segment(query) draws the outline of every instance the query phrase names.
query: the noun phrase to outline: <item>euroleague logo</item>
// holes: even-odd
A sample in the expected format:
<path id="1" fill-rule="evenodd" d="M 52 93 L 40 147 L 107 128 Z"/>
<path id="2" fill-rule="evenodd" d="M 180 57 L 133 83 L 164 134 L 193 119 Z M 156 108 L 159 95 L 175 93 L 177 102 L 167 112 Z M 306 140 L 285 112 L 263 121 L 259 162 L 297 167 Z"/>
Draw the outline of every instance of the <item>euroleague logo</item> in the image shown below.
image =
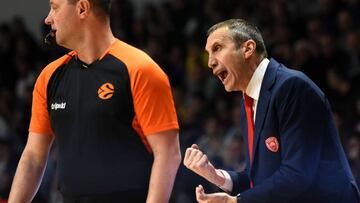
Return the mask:
<path id="1" fill-rule="evenodd" d="M 98 92 L 98 97 L 103 100 L 107 100 L 111 98 L 113 96 L 114 92 L 114 86 L 110 83 L 106 83 L 104 84 L 99 88 L 97 94 Z"/>

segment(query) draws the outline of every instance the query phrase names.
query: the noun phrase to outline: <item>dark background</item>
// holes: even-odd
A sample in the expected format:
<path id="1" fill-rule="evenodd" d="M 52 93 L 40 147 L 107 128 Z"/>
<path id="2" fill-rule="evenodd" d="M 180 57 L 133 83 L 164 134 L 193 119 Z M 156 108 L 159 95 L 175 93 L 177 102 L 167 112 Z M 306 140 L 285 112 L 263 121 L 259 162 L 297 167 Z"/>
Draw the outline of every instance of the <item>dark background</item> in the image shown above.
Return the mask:
<path id="1" fill-rule="evenodd" d="M 114 33 L 118 38 L 146 51 L 163 69 L 167 73 L 171 83 L 181 129 L 180 134 L 182 153 L 193 143 L 198 143 L 216 167 L 238 170 L 244 169 L 243 143 L 239 126 L 240 92 L 226 93 L 222 85 L 207 67 L 207 56 L 204 52 L 207 28 L 218 22 L 230 18 L 244 18 L 258 25 L 263 35 L 270 56 L 290 67 L 304 72 L 325 92 L 332 106 L 335 120 L 354 175 L 360 183 L 360 92 L 357 88 L 360 82 L 360 36 L 359 17 L 360 3 L 356 0 L 236 0 L 186 0 L 152 1 L 138 0 L 136 6 L 132 0 L 116 0 L 113 7 L 112 24 Z M 7 199 L 12 179 L 20 156 L 26 142 L 31 109 L 31 101 L 33 85 L 39 73 L 45 65 L 65 53 L 65 49 L 46 46 L 42 39 L 49 29 L 39 20 L 39 30 L 26 23 L 27 18 L 20 13 L 8 19 L 0 21 L 0 104 L 0 199 Z M 205 185 L 206 191 L 216 191 L 216 188 L 188 170 L 181 164 L 175 184 L 171 201 L 177 203 L 195 202 L 194 194 L 195 186 L 201 183 Z M 40 189 L 34 201 L 39 203 L 62 202 L 56 190 L 56 154 L 53 148 L 48 162 L 48 166 Z M 2 5 L 1 11 L 5 11 L 7 7 Z"/>

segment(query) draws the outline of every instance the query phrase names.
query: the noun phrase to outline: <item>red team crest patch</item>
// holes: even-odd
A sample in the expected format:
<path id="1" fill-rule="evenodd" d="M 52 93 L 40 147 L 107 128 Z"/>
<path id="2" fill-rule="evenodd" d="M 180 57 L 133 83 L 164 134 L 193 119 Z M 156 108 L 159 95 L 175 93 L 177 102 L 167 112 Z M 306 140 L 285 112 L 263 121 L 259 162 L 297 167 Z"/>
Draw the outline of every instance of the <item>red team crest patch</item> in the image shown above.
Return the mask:
<path id="1" fill-rule="evenodd" d="M 265 142 L 266 146 L 269 150 L 273 152 L 277 152 L 279 149 L 279 143 L 276 137 L 270 137 L 266 139 Z"/>

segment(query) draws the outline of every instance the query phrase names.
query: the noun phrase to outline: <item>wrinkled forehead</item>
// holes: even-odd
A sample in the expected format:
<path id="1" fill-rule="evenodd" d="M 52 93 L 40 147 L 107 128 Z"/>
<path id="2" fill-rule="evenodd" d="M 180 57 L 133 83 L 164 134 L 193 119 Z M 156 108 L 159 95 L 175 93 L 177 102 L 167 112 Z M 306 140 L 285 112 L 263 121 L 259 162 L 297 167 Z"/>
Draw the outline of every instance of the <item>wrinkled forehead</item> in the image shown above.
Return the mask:
<path id="1" fill-rule="evenodd" d="M 230 35 L 229 30 L 227 27 L 223 27 L 216 30 L 215 30 L 208 36 L 205 48 L 205 51 L 209 52 L 213 46 L 217 45 L 218 44 L 222 45 L 220 44 L 228 43 L 232 42 L 232 39 Z"/>

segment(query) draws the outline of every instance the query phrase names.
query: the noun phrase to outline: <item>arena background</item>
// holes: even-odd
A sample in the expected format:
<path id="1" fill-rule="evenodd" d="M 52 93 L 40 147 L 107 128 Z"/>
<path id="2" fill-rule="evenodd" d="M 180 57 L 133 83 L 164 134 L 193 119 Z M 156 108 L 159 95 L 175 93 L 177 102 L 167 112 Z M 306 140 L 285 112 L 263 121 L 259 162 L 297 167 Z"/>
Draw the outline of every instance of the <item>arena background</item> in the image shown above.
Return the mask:
<path id="1" fill-rule="evenodd" d="M 239 127 L 239 109 L 240 93 L 226 93 L 217 78 L 213 77 L 206 64 L 207 60 L 204 51 L 206 29 L 214 23 L 230 18 L 244 18 L 257 24 L 262 32 L 270 55 L 281 62 L 304 72 L 319 85 L 329 98 L 340 135 L 355 177 L 360 181 L 360 93 L 358 89 L 360 81 L 360 36 L 359 17 L 360 3 L 356 0 L 244 0 L 240 1 L 230 0 L 116 0 L 112 12 L 112 25 L 114 33 L 117 37 L 144 50 L 155 59 L 168 75 L 173 88 L 173 92 L 181 128 L 180 136 L 182 151 L 193 143 L 198 143 L 217 167 L 228 169 L 240 170 L 244 168 L 243 144 Z M 43 39 L 49 28 L 43 25 L 43 21 L 48 11 L 48 1 L 10 0 L 12 1 L 0 1 L 0 67 L 0 201 L 7 198 L 16 166 L 26 141 L 31 107 L 31 96 L 35 78 L 46 64 L 65 53 L 64 49 L 44 46 Z M 201 178 L 190 172 L 181 165 L 177 177 L 170 202 L 179 203 L 195 202 L 194 193 L 195 184 L 203 183 L 208 191 L 216 191 L 216 188 L 208 184 Z M 48 166 L 39 192 L 33 202 L 38 203 L 56 203 L 62 201 L 56 190 L 56 154 L 54 148 L 48 162 Z"/>

